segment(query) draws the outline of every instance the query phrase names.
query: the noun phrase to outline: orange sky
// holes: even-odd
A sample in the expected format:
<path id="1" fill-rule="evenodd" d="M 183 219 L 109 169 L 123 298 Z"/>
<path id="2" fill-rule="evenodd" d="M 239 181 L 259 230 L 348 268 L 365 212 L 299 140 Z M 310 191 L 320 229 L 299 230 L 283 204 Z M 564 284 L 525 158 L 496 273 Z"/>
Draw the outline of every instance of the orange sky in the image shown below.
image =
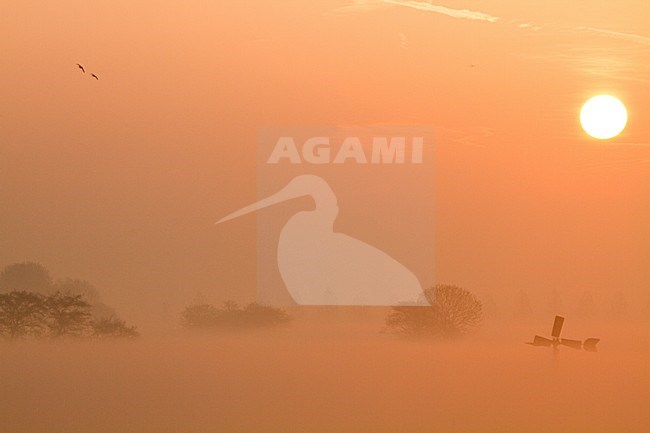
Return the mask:
<path id="1" fill-rule="evenodd" d="M 199 291 L 214 301 L 230 298 L 249 301 L 255 294 L 255 219 L 242 220 L 224 231 L 212 225 L 218 218 L 255 200 L 255 150 L 258 127 L 272 125 L 431 125 L 436 133 L 435 278 L 509 301 L 522 288 L 541 298 L 553 288 L 569 292 L 591 290 L 604 296 L 618 289 L 645 300 L 650 282 L 650 97 L 650 5 L 646 0 L 613 2 L 561 1 L 443 1 L 434 4 L 465 12 L 444 13 L 421 2 L 275 1 L 202 2 L 196 1 L 77 1 L 37 2 L 28 0 L 3 4 L 0 31 L 0 265 L 23 260 L 41 261 L 56 275 L 90 279 L 117 308 L 138 310 L 156 295 L 156 302 L 186 303 Z M 583 101 L 597 93 L 611 93 L 627 104 L 629 123 L 622 135 L 605 143 L 588 138 L 580 128 L 577 115 Z M 97 82 L 77 69 L 77 61 L 101 78 Z M 340 221 L 351 232 L 364 222 Z"/>

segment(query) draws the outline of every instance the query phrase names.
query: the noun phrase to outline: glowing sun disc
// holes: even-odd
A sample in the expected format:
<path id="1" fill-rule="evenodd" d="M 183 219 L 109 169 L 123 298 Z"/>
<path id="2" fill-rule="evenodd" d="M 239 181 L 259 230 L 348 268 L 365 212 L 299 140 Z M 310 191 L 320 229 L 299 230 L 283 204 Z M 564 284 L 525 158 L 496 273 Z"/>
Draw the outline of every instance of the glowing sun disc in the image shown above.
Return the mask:
<path id="1" fill-rule="evenodd" d="M 621 101 L 614 97 L 609 95 L 598 95 L 588 100 L 583 106 L 580 113 L 580 121 L 583 128 L 590 136 L 599 139 L 607 139 L 615 137 L 625 128 L 627 121 L 627 110 Z"/>

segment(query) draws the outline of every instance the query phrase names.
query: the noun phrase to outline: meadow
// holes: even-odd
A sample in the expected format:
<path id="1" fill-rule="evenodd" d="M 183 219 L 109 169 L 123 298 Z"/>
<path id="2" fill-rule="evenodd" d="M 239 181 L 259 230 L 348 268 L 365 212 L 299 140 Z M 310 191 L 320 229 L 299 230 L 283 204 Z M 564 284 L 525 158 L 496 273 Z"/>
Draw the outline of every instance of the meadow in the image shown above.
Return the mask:
<path id="1" fill-rule="evenodd" d="M 487 321 L 478 333 L 458 341 L 407 339 L 381 332 L 384 311 L 373 311 L 354 315 L 331 312 L 299 316 L 288 326 L 272 329 L 205 334 L 189 333 L 178 329 L 147 332 L 134 341 L 22 341 L 0 345 L 0 432 L 170 432 L 616 432 L 650 432 L 650 323 L 637 321 L 566 321 L 564 332 L 567 338 L 601 337 L 598 354 L 562 347 L 556 355 L 551 349 L 524 345 L 536 333 L 549 334 L 550 320 L 533 318 L 523 321 L 501 320 Z"/>

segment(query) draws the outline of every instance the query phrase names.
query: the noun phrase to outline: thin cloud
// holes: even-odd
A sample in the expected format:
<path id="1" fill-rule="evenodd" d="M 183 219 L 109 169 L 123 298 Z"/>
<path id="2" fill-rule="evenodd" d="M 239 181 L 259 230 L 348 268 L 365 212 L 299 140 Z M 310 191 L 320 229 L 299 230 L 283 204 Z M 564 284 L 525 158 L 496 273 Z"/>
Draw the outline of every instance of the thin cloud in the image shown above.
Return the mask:
<path id="1" fill-rule="evenodd" d="M 328 12 L 330 14 L 335 14 L 358 13 L 365 12 L 388 6 L 403 7 L 445 15 L 454 18 L 484 21 L 489 22 L 496 22 L 500 18 L 481 12 L 464 9 L 455 9 L 433 4 L 425 1 L 407 0 L 354 0 L 349 4 L 335 9 Z"/>
<path id="2" fill-rule="evenodd" d="M 542 26 L 540 25 L 536 25 L 529 23 L 520 23 L 516 25 L 516 27 L 522 29 L 528 29 L 534 31 L 538 31 L 542 29 Z"/>
<path id="3" fill-rule="evenodd" d="M 647 49 L 638 45 L 631 45 L 615 47 L 578 47 L 567 44 L 560 44 L 551 52 L 535 54 L 527 54 L 523 57 L 534 59 L 561 63 L 582 74 L 619 80 L 630 81 L 646 84 L 650 82 L 648 78 L 650 69 L 645 60 L 647 56 Z"/>
<path id="4" fill-rule="evenodd" d="M 354 0 L 349 4 L 330 11 L 328 13 L 339 14 L 369 11 L 388 6 L 393 6 L 410 8 L 423 11 L 436 13 L 448 16 L 454 18 L 474 20 L 490 22 L 494 23 L 500 20 L 500 18 L 483 12 L 464 9 L 455 9 L 439 5 L 433 4 L 427 1 L 411 0 Z M 633 33 L 629 33 L 593 27 L 583 26 L 564 27 L 564 29 L 569 31 L 588 32 L 649 46 L 650 46 L 650 37 Z M 541 25 L 529 22 L 524 22 L 510 21 L 511 26 L 513 23 L 517 28 L 538 31 L 544 27 Z"/>
<path id="5" fill-rule="evenodd" d="M 588 47 L 574 43 L 568 48 L 561 47 L 553 53 L 524 54 L 524 57 L 555 61 L 563 63 L 584 74 L 612 79 L 634 81 L 646 84 L 650 82 L 647 77 L 648 68 L 646 64 L 647 49 L 650 45 L 650 37 L 637 34 L 586 26 L 568 25 L 564 26 L 542 25 L 526 20 L 511 20 L 506 22 L 500 21 L 505 25 L 524 31 L 541 32 L 543 30 L 545 34 L 556 34 L 561 32 L 591 34 L 628 43 L 619 47 L 599 46 L 593 51 Z M 482 12 L 465 9 L 454 9 L 421 0 L 353 0 L 352 2 L 329 12 L 336 14 L 358 12 L 366 12 L 388 7 L 401 7 L 439 14 L 458 19 L 466 19 L 494 23 L 501 18 Z M 400 35 L 400 47 L 407 48 L 407 40 Z"/>
<path id="6" fill-rule="evenodd" d="M 613 168 L 626 168 L 631 166 L 650 163 L 650 159 L 642 159 L 637 158 L 633 159 L 627 159 L 611 160 L 595 162 L 581 165 L 579 168 L 584 169 L 590 169 Z"/>
<path id="7" fill-rule="evenodd" d="M 650 147 L 650 143 L 646 143 L 640 142 L 637 143 L 633 142 L 600 142 L 596 144 L 582 144 L 582 146 L 600 146 L 598 147 L 607 146 L 617 147 L 620 146 L 629 146 L 646 147 Z"/>
<path id="8" fill-rule="evenodd" d="M 586 31 L 603 35 L 615 38 L 650 46 L 650 37 L 629 33 L 627 33 L 609 30 L 591 27 L 584 27 L 576 27 L 575 30 Z"/>
<path id="9" fill-rule="evenodd" d="M 432 4 L 428 2 L 403 0 L 384 0 L 384 3 L 430 12 L 442 14 L 451 17 L 456 18 L 494 22 L 498 21 L 499 18 L 485 13 L 464 9 L 454 9 Z"/>
<path id="10" fill-rule="evenodd" d="M 383 0 L 353 0 L 350 4 L 336 8 L 327 12 L 327 14 L 338 15 L 342 14 L 355 13 L 360 13 L 369 11 L 388 6 Z"/>

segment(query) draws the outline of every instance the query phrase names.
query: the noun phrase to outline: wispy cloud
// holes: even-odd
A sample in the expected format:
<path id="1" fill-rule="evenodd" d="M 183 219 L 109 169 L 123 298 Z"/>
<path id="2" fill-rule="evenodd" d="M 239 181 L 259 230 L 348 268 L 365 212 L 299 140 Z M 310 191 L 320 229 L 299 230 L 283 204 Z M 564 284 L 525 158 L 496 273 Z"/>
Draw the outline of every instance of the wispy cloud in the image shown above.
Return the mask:
<path id="1" fill-rule="evenodd" d="M 647 150 L 650 150 L 650 143 L 642 142 L 599 142 L 591 143 L 577 144 L 577 146 L 582 146 L 602 148 L 608 148 L 609 150 L 616 151 L 626 147 L 634 147 L 638 149 L 630 149 L 626 152 L 627 158 L 621 158 L 607 157 L 587 162 L 579 166 L 579 168 L 588 169 L 628 168 L 637 165 L 646 164 L 650 163 L 648 156 Z M 638 154 L 638 158 L 633 156 Z"/>
<path id="2" fill-rule="evenodd" d="M 327 14 L 338 15 L 346 14 L 351 13 L 360 13 L 369 11 L 388 6 L 383 0 L 352 0 L 350 4 L 333 9 L 328 11 Z"/>
<path id="3" fill-rule="evenodd" d="M 599 142 L 598 141 L 597 146 L 601 147 L 605 146 L 612 147 L 623 147 L 627 146 L 644 147 L 650 147 L 650 143 L 638 142 Z M 581 146 L 595 146 L 595 144 L 581 144 Z"/>
<path id="4" fill-rule="evenodd" d="M 499 17 L 478 11 L 463 9 L 456 9 L 434 4 L 428 1 L 416 0 L 352 0 L 350 4 L 329 11 L 329 13 L 340 14 L 369 11 L 389 6 L 409 8 L 429 12 L 445 15 L 454 18 L 484 21 L 493 23 L 499 21 Z M 558 28 L 555 30 L 561 30 L 583 32 L 588 32 L 639 44 L 650 46 L 650 37 L 637 34 L 586 26 L 568 26 L 563 28 Z M 524 22 L 510 21 L 509 23 L 516 26 L 517 28 L 537 31 L 541 30 L 544 26 L 529 22 Z"/>
<path id="5" fill-rule="evenodd" d="M 645 158 L 635 158 L 631 159 L 626 159 L 610 160 L 594 162 L 581 165 L 579 168 L 584 169 L 591 169 L 614 168 L 628 168 L 631 166 L 650 163 L 650 159 Z"/>
<path id="6" fill-rule="evenodd" d="M 383 7 L 389 6 L 410 8 L 423 11 L 441 14 L 450 17 L 455 18 L 493 22 L 497 22 L 499 18 L 482 12 L 465 9 L 455 9 L 433 4 L 427 1 L 405 0 L 354 0 L 349 4 L 335 9 L 328 12 L 332 14 L 339 14 L 365 12 Z"/>
<path id="7" fill-rule="evenodd" d="M 565 33 L 572 35 L 573 42 L 562 45 L 552 52 L 525 53 L 525 57 L 556 61 L 567 65 L 583 74 L 606 77 L 610 79 L 624 80 L 649 83 L 648 74 L 650 68 L 646 61 L 650 44 L 650 37 L 638 34 L 587 26 L 541 24 L 530 21 L 516 20 L 504 21 L 499 17 L 478 11 L 452 8 L 435 4 L 424 0 L 352 0 L 352 2 L 329 12 L 336 14 L 369 12 L 376 9 L 395 8 L 408 8 L 424 12 L 444 15 L 451 18 L 473 20 L 494 23 L 500 20 L 500 24 L 524 31 L 538 32 L 542 34 L 554 35 Z M 621 42 L 614 47 L 594 41 L 575 42 L 575 35 L 580 33 L 587 35 L 591 34 L 606 39 L 617 40 Z M 400 48 L 407 48 L 406 38 L 400 34 Z"/>
<path id="8" fill-rule="evenodd" d="M 578 46 L 567 43 L 556 45 L 553 52 L 530 54 L 525 54 L 524 57 L 563 64 L 582 74 L 604 78 L 644 83 L 650 82 L 650 66 L 646 61 L 648 54 L 647 48 L 636 44 L 628 44 L 624 46 Z"/>
<path id="9" fill-rule="evenodd" d="M 529 23 L 520 23 L 515 25 L 521 29 L 527 29 L 535 31 L 538 31 L 542 29 L 542 26 Z"/>
<path id="10" fill-rule="evenodd" d="M 591 27 L 579 26 L 581 27 L 575 27 L 575 30 L 582 31 L 586 31 L 628 41 L 650 46 L 650 37 L 635 34 L 609 30 Z"/>
<path id="11" fill-rule="evenodd" d="M 481 12 L 464 9 L 454 9 L 422 1 L 400 0 L 384 0 L 384 3 L 430 12 L 441 14 L 451 17 L 456 18 L 494 22 L 498 21 L 500 18 Z"/>

